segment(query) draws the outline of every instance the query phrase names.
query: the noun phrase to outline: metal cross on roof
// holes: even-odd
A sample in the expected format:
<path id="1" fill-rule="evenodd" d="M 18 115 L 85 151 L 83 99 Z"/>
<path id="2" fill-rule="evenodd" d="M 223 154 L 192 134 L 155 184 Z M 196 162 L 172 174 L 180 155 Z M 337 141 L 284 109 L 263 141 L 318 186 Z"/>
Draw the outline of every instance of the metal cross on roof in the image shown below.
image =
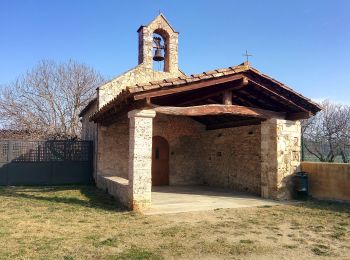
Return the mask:
<path id="1" fill-rule="evenodd" d="M 249 62 L 249 57 L 254 55 L 250 54 L 249 54 L 247 50 L 246 50 L 244 54 L 241 56 L 245 56 L 246 57 L 246 61 Z"/>

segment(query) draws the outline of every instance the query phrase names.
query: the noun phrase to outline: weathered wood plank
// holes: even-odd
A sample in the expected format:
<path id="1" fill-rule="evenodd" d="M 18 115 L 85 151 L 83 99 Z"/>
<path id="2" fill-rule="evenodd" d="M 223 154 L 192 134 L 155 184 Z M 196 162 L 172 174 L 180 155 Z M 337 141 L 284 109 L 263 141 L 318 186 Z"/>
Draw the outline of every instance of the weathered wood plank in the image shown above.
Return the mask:
<path id="1" fill-rule="evenodd" d="M 276 112 L 262 109 L 249 107 L 234 105 L 216 105 L 212 104 L 210 105 L 206 105 L 186 107 L 178 107 L 160 106 L 156 106 L 152 109 L 157 113 L 180 116 L 189 116 L 193 117 L 197 116 L 216 115 L 222 115 L 226 114 L 231 115 L 251 117 L 266 119 L 271 118 L 275 118 L 284 119 L 287 114 L 280 112 Z"/>

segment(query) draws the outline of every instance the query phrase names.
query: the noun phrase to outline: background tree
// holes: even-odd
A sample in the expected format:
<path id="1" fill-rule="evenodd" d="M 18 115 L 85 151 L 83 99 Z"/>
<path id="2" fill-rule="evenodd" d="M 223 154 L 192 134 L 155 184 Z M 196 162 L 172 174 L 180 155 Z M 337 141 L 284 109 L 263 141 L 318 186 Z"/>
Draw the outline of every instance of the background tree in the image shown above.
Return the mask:
<path id="1" fill-rule="evenodd" d="M 43 60 L 33 69 L 17 79 L 15 82 L 5 87 L 0 90 L 0 121 L 2 128 L 23 131 L 29 131 L 32 137 L 41 138 L 68 138 L 70 139 L 79 137 L 81 126 L 78 115 L 80 111 L 90 100 L 94 98 L 95 90 L 103 81 L 101 75 L 91 68 L 85 65 L 71 60 L 66 63 L 57 63 L 53 61 Z"/>
<path id="2" fill-rule="evenodd" d="M 303 122 L 302 124 L 303 144 L 306 151 L 318 159 L 323 162 L 333 162 L 337 159 L 346 162 L 350 162 L 350 106 L 334 103 L 327 100 L 320 104 L 323 109 L 315 116 Z"/>

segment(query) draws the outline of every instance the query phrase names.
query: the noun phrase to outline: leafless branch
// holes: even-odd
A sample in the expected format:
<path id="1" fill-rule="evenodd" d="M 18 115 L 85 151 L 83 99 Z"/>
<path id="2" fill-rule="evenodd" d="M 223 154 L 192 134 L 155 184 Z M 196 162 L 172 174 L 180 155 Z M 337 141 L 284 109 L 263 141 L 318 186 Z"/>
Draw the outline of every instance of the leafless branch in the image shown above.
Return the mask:
<path id="1" fill-rule="evenodd" d="M 343 162 L 349 162 L 350 158 L 350 107 L 345 105 L 333 103 L 327 100 L 321 103 L 323 110 L 313 117 L 302 122 L 302 131 L 304 142 L 304 146 L 309 153 L 317 157 L 320 161 L 333 162 L 337 157 L 341 158 Z"/>
<path id="2" fill-rule="evenodd" d="M 66 63 L 58 63 L 47 60 L 43 60 L 33 69 L 17 79 L 15 82 L 5 87 L 0 90 L 0 122 L 3 128 L 22 131 L 28 131 L 39 138 L 79 138 L 81 126 L 78 115 L 80 111 L 95 95 L 95 90 L 103 81 L 101 75 L 91 68 L 87 66 L 71 60 Z"/>

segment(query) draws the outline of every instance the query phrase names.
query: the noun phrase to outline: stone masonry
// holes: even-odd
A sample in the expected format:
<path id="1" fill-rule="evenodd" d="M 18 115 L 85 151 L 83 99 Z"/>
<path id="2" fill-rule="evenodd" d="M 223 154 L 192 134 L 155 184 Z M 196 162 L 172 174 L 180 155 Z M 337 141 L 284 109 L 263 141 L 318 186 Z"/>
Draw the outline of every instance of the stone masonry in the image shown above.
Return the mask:
<path id="1" fill-rule="evenodd" d="M 185 74 L 178 69 L 178 33 L 176 33 L 162 14 L 159 14 L 149 25 L 140 27 L 138 31 L 139 35 L 139 64 L 135 67 L 103 85 L 98 90 L 99 99 L 98 106 L 100 108 L 127 87 L 158 80 L 182 76 Z M 156 33 L 162 36 L 166 43 L 165 58 L 165 71 L 157 71 L 153 70 L 153 33 Z"/>
<path id="2" fill-rule="evenodd" d="M 98 98 L 98 108 L 100 108 L 114 98 L 125 88 L 157 80 L 176 77 L 185 75 L 178 69 L 178 33 L 170 26 L 168 22 L 162 14 L 161 14 L 146 26 L 141 26 L 138 31 L 139 37 L 139 64 L 133 68 L 98 88 L 97 92 Z M 129 128 L 130 123 L 133 119 L 129 121 L 127 117 L 119 119 L 119 122 L 107 127 L 99 125 L 97 127 L 97 138 L 96 142 L 97 152 L 97 175 L 96 180 L 97 186 L 107 191 L 116 197 L 124 204 L 129 207 L 133 206 L 132 200 L 134 195 L 136 201 L 140 199 L 137 194 L 132 194 L 132 188 L 135 183 L 129 183 L 130 174 L 129 135 L 130 137 Z M 161 35 L 166 43 L 164 71 L 157 71 L 153 70 L 153 32 Z"/>
<path id="3" fill-rule="evenodd" d="M 292 195 L 291 192 L 291 175 L 300 169 L 301 126 L 299 121 L 291 121 L 275 119 L 271 119 L 261 123 L 261 191 L 261 196 L 265 198 L 278 199 L 290 199 Z"/>
<path id="4" fill-rule="evenodd" d="M 261 169 L 260 165 L 261 157 L 260 141 L 261 143 L 260 125 L 238 127 L 206 131 L 201 134 L 198 150 L 201 159 L 197 163 L 197 169 L 201 174 L 204 184 L 212 186 L 221 187 L 244 192 L 248 192 L 257 195 L 261 194 Z"/>
<path id="5" fill-rule="evenodd" d="M 151 206 L 151 192 L 152 182 L 151 180 L 152 176 L 151 172 L 152 154 L 152 145 L 153 119 L 156 115 L 154 111 L 146 110 L 133 110 L 127 114 L 130 119 L 129 153 L 129 188 L 131 203 L 130 209 L 131 208 L 136 211 L 141 211 Z"/>
<path id="6" fill-rule="evenodd" d="M 85 114 L 82 120 L 83 126 L 82 136 L 86 139 L 94 140 L 96 151 L 94 161 L 96 168 L 95 180 L 98 187 L 108 192 L 129 208 L 138 211 L 143 211 L 151 206 L 152 173 L 152 137 L 161 135 L 169 144 L 169 185 L 206 185 L 220 187 L 252 193 L 269 199 L 287 199 L 291 197 L 290 177 L 299 169 L 300 161 L 300 141 L 301 131 L 300 122 L 275 119 L 267 120 L 258 125 L 252 125 L 206 131 L 206 126 L 189 117 L 157 114 L 151 110 L 133 110 L 118 118 L 116 122 L 108 126 L 97 125 L 87 121 L 90 115 L 113 99 L 125 88 L 163 79 L 179 77 L 184 75 L 178 67 L 178 34 L 170 25 L 162 13 L 146 26 L 141 26 L 138 31 L 139 41 L 138 65 L 125 73 L 101 86 L 97 92 L 97 101 Z M 153 69 L 153 34 L 159 34 L 165 42 L 165 52 L 164 71 L 157 71 Z"/>

